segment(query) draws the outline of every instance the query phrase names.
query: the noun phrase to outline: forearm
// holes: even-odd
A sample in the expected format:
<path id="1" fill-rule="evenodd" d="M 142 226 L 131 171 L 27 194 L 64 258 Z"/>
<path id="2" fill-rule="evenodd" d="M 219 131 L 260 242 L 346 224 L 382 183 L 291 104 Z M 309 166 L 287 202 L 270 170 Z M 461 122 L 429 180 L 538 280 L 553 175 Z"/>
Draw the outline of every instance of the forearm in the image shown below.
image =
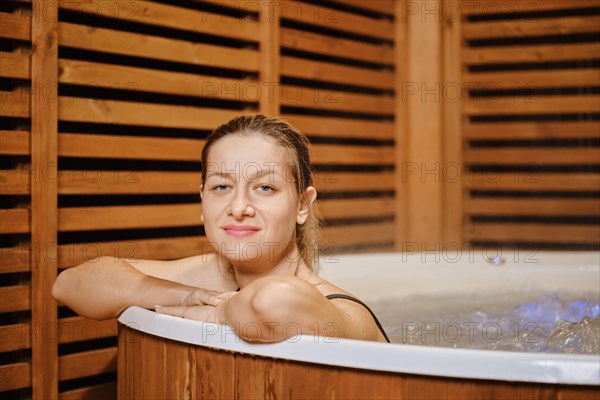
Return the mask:
<path id="1" fill-rule="evenodd" d="M 51 291 L 54 297 L 84 317 L 101 320 L 116 317 L 129 306 L 136 305 L 147 308 L 152 308 L 156 305 L 180 305 L 182 300 L 195 289 L 191 287 L 146 275 L 125 262 L 108 257 L 104 257 L 84 263 L 79 266 L 63 271 L 58 277 Z"/>

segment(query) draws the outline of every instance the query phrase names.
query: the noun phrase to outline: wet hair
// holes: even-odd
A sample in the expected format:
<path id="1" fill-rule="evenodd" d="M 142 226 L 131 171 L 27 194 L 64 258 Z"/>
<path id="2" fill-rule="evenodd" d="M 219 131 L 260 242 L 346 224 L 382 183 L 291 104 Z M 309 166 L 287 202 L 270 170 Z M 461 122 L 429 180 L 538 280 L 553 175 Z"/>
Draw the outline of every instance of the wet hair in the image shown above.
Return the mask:
<path id="1" fill-rule="evenodd" d="M 259 114 L 239 116 L 217 127 L 208 137 L 201 156 L 202 167 L 202 190 L 206 179 L 206 168 L 209 152 L 213 145 L 221 139 L 227 136 L 234 135 L 257 136 L 265 138 L 285 149 L 293 161 L 291 171 L 297 194 L 302 197 L 306 189 L 313 184 L 313 168 L 310 161 L 310 143 L 307 137 L 295 127 L 283 120 Z M 316 270 L 318 266 L 318 239 L 320 220 L 317 210 L 313 203 L 309 208 L 309 214 L 304 224 L 296 224 L 296 243 L 302 259 L 311 270 Z"/>

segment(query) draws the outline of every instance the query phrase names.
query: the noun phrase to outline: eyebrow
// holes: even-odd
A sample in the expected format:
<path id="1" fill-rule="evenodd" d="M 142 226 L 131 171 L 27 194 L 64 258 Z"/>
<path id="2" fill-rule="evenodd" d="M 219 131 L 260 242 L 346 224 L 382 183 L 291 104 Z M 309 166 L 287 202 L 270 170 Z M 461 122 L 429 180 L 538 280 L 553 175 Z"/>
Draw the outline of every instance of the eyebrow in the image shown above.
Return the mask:
<path id="1" fill-rule="evenodd" d="M 233 176 L 238 175 L 238 173 L 222 172 L 211 172 L 206 176 L 207 180 L 209 177 L 216 176 L 222 177 L 229 178 L 233 180 Z M 263 170 L 250 179 L 255 180 L 262 178 L 265 175 L 273 173 L 282 177 L 284 176 L 278 172 L 274 170 L 266 169 L 268 170 Z"/>

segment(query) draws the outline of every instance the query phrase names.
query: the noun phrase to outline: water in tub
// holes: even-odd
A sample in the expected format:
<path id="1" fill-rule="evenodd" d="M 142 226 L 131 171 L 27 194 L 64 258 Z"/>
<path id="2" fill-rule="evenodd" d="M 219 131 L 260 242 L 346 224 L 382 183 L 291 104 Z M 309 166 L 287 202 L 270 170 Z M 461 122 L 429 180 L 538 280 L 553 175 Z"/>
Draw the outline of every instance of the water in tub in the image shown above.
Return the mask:
<path id="1" fill-rule="evenodd" d="M 373 308 L 381 320 L 392 341 L 396 343 L 418 344 L 462 348 L 487 349 L 538 352 L 600 354 L 600 304 L 598 294 L 580 295 L 555 294 L 534 296 L 521 294 L 505 294 L 500 296 L 462 297 L 418 297 L 403 299 L 399 309 L 397 300 L 383 300 L 372 304 Z"/>

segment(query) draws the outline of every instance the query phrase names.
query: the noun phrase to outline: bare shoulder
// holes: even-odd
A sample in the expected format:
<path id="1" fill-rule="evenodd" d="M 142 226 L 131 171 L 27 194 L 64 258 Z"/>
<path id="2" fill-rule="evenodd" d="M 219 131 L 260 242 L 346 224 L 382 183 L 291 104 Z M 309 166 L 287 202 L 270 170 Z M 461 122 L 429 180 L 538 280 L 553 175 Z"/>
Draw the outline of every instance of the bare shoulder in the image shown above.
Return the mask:
<path id="1" fill-rule="evenodd" d="M 127 259 L 123 260 L 145 274 L 191 286 L 199 287 L 211 290 L 224 291 L 236 290 L 237 284 L 233 277 L 228 275 L 227 271 L 220 271 L 215 254 L 201 254 L 174 260 L 167 260 Z"/>

